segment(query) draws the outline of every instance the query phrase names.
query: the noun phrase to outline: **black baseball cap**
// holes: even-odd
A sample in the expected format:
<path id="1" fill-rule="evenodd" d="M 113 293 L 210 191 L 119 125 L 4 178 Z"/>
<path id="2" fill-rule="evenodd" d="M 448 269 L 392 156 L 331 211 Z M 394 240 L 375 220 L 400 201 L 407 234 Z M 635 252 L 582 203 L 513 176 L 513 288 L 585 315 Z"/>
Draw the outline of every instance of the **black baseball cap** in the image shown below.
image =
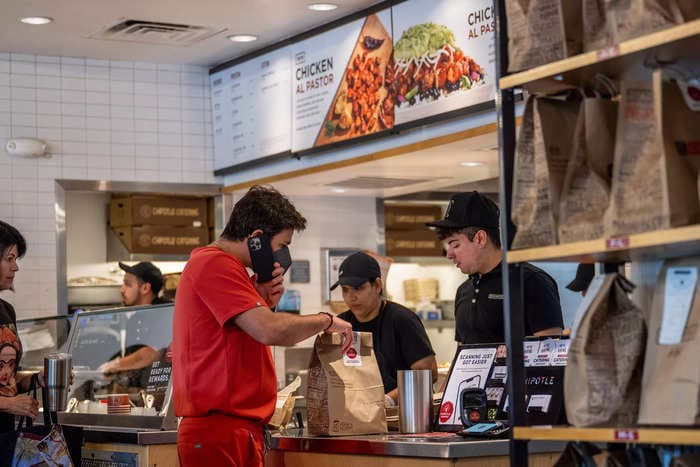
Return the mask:
<path id="1" fill-rule="evenodd" d="M 567 283 L 566 288 L 572 291 L 577 292 L 581 292 L 587 290 L 594 277 L 595 273 L 594 268 L 594 264 L 579 264 L 577 269 L 575 278 L 568 284 Z"/>
<path id="2" fill-rule="evenodd" d="M 435 222 L 425 223 L 429 227 L 444 229 L 460 229 L 468 227 L 477 227 L 487 229 L 499 229 L 499 208 L 492 200 L 475 191 L 470 192 L 459 193 L 452 196 L 448 205 L 444 219 Z"/>
<path id="3" fill-rule="evenodd" d="M 163 286 L 163 279 L 161 271 L 156 266 L 149 262 L 140 262 L 132 266 L 129 266 L 119 261 L 119 267 L 126 272 L 132 274 L 144 282 L 149 283 L 154 294 L 157 295 Z"/>
<path id="4" fill-rule="evenodd" d="M 348 285 L 354 287 L 358 287 L 368 281 L 381 277 L 381 273 L 379 265 L 375 259 L 363 252 L 357 252 L 344 259 L 339 268 L 339 277 L 337 282 L 331 286 L 330 290 L 334 290 L 338 285 Z"/>

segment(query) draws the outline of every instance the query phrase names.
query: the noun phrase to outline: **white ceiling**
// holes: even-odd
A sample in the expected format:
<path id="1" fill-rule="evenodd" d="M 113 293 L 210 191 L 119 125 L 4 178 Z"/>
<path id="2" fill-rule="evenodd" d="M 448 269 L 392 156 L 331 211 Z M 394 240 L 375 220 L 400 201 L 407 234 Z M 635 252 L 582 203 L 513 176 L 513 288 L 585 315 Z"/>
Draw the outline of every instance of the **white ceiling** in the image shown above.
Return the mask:
<path id="1" fill-rule="evenodd" d="M 365 8 L 379 2 L 375 0 L 338 0 L 339 9 L 329 12 L 314 12 L 305 7 L 316 0 L 116 0 L 0 0 L 0 51 L 33 54 L 175 64 L 215 65 L 264 47 Z M 205 26 L 226 31 L 188 47 L 167 46 L 93 39 L 88 37 L 108 26 L 116 23 L 121 19 L 128 19 Z M 25 16 L 48 16 L 54 19 L 53 23 L 42 26 L 32 26 L 19 23 L 18 18 Z M 258 41 L 241 44 L 232 43 L 225 36 L 239 33 L 253 34 L 259 37 Z"/>

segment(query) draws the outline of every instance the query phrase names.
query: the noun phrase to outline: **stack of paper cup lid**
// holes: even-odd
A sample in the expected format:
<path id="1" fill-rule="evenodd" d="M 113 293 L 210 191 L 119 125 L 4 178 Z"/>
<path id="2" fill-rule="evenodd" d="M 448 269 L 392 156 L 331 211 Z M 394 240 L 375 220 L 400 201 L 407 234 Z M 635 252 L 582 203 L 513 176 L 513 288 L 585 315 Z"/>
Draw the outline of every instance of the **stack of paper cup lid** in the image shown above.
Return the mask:
<path id="1" fill-rule="evenodd" d="M 124 393 L 125 394 L 110 394 L 103 397 L 102 399 L 106 399 L 107 405 L 107 410 L 108 414 L 130 414 L 130 407 L 129 398 L 128 394 Z"/>

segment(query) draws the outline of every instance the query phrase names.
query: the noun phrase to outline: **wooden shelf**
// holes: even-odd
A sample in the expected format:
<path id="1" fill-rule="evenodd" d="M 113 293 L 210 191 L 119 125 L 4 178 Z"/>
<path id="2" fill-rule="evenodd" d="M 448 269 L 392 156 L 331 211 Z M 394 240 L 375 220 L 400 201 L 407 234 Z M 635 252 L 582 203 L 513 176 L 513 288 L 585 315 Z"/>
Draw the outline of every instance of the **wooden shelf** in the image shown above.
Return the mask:
<path id="1" fill-rule="evenodd" d="M 628 236 L 571 243 L 542 247 L 507 251 L 507 263 L 515 263 L 529 261 L 586 262 L 609 262 L 638 261 L 654 259 L 663 259 L 687 256 L 700 255 L 700 225 L 695 225 L 630 235 Z"/>
<path id="2" fill-rule="evenodd" d="M 700 50 L 697 46 L 700 42 L 700 20 L 695 20 L 647 35 L 625 41 L 611 47 L 581 54 L 562 60 L 543 65 L 529 70 L 512 74 L 499 79 L 499 88 L 504 89 L 516 87 L 586 68 L 593 74 L 600 72 L 608 74 L 613 73 L 628 67 L 630 62 L 638 59 L 647 51 L 653 48 L 656 55 L 668 60 L 668 54 L 674 55 L 681 54 L 686 57 L 699 54 Z"/>
<path id="3" fill-rule="evenodd" d="M 514 427 L 514 439 L 531 440 L 566 441 L 570 440 L 596 442 L 680 445 L 700 445 L 700 428 L 661 428 L 653 427 L 607 428 L 579 428 L 567 426 L 541 427 L 536 426 L 532 427 Z"/>

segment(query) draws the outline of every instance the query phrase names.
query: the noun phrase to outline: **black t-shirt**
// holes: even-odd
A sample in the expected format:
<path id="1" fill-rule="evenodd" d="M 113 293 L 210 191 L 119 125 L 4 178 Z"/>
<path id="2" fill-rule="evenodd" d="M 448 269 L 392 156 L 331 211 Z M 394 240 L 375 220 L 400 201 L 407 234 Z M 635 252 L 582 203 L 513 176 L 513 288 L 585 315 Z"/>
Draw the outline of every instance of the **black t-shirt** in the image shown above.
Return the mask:
<path id="1" fill-rule="evenodd" d="M 455 301 L 455 315 L 456 325 L 455 340 L 465 344 L 501 342 L 505 341 L 503 311 L 502 269 L 500 263 L 495 269 L 483 275 L 473 274 L 457 290 Z M 554 327 L 563 328 L 563 321 L 557 284 L 552 277 L 542 270 L 528 263 L 522 263 L 524 304 L 525 334 L 529 336 L 541 330 Z"/>
<path id="2" fill-rule="evenodd" d="M 3 368 L 0 369 L 0 397 L 13 397 L 17 395 L 17 389 L 15 379 L 15 374 L 20 362 L 22 354 L 22 348 L 16 328 L 16 315 L 13 306 L 0 298 L 0 353 L 5 354 L 2 364 Z M 14 416 L 5 412 L 0 412 L 0 434 L 14 430 Z M 9 364 L 9 360 L 15 360 L 14 370 L 10 370 Z"/>
<path id="3" fill-rule="evenodd" d="M 386 393 L 397 387 L 397 370 L 409 370 L 411 365 L 417 361 L 434 354 L 432 347 L 422 323 L 415 313 L 399 304 L 385 300 L 376 319 L 366 322 L 359 322 L 349 309 L 338 316 L 351 324 L 354 331 L 372 333 L 374 349 Z"/>

